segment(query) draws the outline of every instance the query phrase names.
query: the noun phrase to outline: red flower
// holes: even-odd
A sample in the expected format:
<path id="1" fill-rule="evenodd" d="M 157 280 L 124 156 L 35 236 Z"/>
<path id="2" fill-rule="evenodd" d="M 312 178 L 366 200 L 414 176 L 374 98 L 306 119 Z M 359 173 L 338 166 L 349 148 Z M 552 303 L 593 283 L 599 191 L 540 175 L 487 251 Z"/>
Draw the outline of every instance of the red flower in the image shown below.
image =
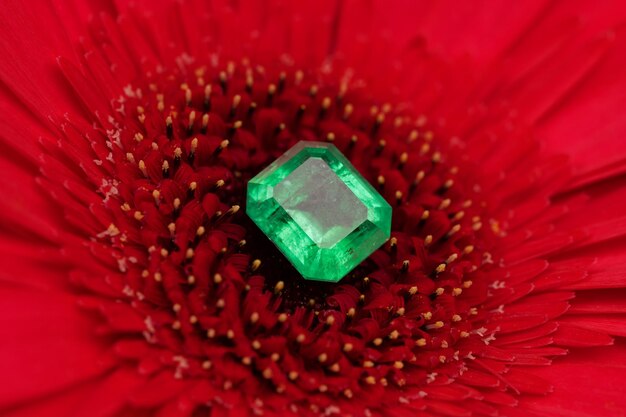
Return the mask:
<path id="1" fill-rule="evenodd" d="M 509 3 L 334 1 L 302 2 L 118 2 L 21 4 L 9 0 L 0 7 L 2 192 L 0 315 L 2 321 L 0 410 L 3 416 L 253 416 L 614 416 L 625 415 L 626 309 L 624 186 L 626 121 L 618 115 L 626 100 L 624 6 L 610 2 Z M 338 285 L 304 282 L 240 210 L 248 180 L 299 139 L 332 141 L 394 206 L 392 239 Z"/>

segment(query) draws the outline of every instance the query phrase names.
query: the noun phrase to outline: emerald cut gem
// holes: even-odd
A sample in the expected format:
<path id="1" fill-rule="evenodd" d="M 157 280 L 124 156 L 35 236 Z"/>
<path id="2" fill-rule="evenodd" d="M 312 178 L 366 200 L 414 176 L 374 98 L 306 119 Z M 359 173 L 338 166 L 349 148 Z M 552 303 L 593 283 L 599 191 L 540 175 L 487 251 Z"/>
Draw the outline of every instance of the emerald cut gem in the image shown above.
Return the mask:
<path id="1" fill-rule="evenodd" d="M 320 142 L 307 142 L 301 141 L 262 171 L 248 183 L 247 196 L 247 214 L 278 248 L 302 275 L 305 279 L 337 282 L 370 255 L 389 238 L 390 233 L 392 209 L 379 193 L 364 179 L 334 145 Z"/>

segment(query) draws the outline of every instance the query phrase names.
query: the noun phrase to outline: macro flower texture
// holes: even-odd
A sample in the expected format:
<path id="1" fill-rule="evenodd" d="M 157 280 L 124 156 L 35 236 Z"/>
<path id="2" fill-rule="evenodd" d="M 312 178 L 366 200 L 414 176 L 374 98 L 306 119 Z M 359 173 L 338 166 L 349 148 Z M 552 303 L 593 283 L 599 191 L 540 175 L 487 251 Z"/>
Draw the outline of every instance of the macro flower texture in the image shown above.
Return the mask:
<path id="1" fill-rule="evenodd" d="M 615 417 L 626 416 L 626 6 L 620 1 L 567 1 L 195 0 L 39 0 L 32 2 L 5 0 L 0 5 L 0 164 L 2 175 L 0 207 L 0 415 L 7 417 L 224 417 L 228 416 L 477 417 Z M 304 279 L 246 213 L 248 182 L 300 141 L 333 145 L 391 209 L 390 233 L 338 283 Z M 347 213 L 324 199 L 328 222 Z M 326 179 L 302 177 L 323 191 Z"/>

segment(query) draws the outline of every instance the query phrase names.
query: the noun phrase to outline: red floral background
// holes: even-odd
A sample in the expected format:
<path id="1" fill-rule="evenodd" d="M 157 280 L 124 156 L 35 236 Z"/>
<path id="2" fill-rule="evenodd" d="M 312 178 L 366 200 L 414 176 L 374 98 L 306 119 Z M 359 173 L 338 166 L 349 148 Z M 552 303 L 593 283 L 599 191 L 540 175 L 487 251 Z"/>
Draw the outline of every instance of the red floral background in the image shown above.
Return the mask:
<path id="1" fill-rule="evenodd" d="M 3 177 L 0 204 L 0 371 L 0 415 L 9 417 L 244 416 L 408 416 L 613 417 L 626 415 L 626 215 L 626 145 L 625 6 L 618 1 L 393 1 L 325 0 L 314 2 L 264 1 L 38 1 L 25 3 L 9 0 L 0 4 L 0 171 Z M 304 281 L 245 215 L 246 182 L 299 140 L 329 141 L 338 147 L 393 206 L 392 238 L 338 284 Z"/>

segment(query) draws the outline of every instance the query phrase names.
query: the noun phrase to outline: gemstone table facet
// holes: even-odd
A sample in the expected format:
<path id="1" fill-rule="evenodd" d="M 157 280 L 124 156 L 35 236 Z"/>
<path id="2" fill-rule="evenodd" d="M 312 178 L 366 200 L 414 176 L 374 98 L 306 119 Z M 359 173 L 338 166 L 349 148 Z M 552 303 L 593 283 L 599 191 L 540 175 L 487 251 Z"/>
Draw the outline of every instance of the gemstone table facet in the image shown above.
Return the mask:
<path id="1" fill-rule="evenodd" d="M 297 144 L 248 182 L 246 213 L 306 279 L 324 281 L 337 282 L 364 260 L 389 238 L 392 208 L 380 195 L 356 170 L 334 145 L 325 143 L 304 141 Z"/>

